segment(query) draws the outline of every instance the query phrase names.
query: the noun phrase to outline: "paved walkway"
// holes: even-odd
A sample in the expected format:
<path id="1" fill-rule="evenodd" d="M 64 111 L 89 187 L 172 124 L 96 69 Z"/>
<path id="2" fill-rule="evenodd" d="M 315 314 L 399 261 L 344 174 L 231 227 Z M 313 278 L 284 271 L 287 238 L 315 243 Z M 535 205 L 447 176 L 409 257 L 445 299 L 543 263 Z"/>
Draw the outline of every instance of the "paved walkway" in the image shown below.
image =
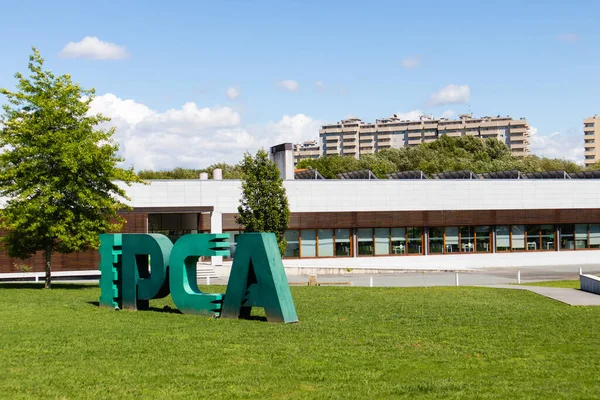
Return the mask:
<path id="1" fill-rule="evenodd" d="M 593 294 L 576 289 L 566 288 L 544 287 L 516 285 L 487 285 L 484 287 L 520 290 L 528 290 L 546 297 L 574 306 L 600 306 L 600 295 Z"/>

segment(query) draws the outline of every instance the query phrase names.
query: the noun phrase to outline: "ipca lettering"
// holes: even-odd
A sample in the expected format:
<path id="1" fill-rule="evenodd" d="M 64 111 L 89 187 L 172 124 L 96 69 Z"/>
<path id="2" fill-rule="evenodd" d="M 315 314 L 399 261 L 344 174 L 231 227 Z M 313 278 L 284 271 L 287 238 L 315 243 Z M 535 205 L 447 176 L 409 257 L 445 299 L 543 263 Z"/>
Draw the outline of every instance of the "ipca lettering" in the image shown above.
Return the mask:
<path id="1" fill-rule="evenodd" d="M 294 305 L 274 233 L 246 233 L 238 236 L 237 248 L 225 294 L 204 293 L 197 288 L 196 265 L 199 257 L 220 256 L 229 256 L 229 234 L 191 234 L 182 236 L 173 244 L 168 237 L 160 234 L 100 234 L 100 285 L 101 291 L 100 306 L 135 310 L 149 308 L 149 300 L 165 297 L 170 294 L 176 307 L 183 313 L 226 318 L 249 317 L 252 307 L 263 307 L 268 321 L 289 323 L 298 321 Z"/>

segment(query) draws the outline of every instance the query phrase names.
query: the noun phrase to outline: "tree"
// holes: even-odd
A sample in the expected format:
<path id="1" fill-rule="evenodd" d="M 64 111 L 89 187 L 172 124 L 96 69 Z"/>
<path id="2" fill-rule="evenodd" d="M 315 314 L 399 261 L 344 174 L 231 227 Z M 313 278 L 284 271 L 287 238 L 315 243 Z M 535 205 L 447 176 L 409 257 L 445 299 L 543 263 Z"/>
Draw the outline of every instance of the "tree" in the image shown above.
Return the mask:
<path id="1" fill-rule="evenodd" d="M 285 254 L 287 244 L 284 235 L 288 226 L 290 214 L 287 196 L 280 173 L 275 163 L 268 159 L 267 153 L 263 150 L 259 150 L 254 157 L 246 153 L 241 163 L 242 177 L 242 196 L 238 210 L 237 223 L 244 225 L 246 232 L 273 232 L 276 236 L 281 254 Z"/>
<path id="2" fill-rule="evenodd" d="M 17 80 L 16 91 L 0 90 L 7 98 L 0 120 L 0 147 L 3 151 L 0 155 L 0 194 L 7 199 L 4 210 L 0 210 L 0 226 L 9 231 L 2 239 L 3 245 L 9 256 L 24 259 L 41 250 L 45 256 L 45 288 L 51 288 L 51 260 L 53 252 L 70 253 L 99 247 L 99 234 L 119 229 L 124 221 L 116 212 L 127 207 L 121 200 L 126 198 L 126 193 L 115 181 L 121 181 L 128 184 L 139 180 L 132 169 L 126 170 L 116 166 L 122 159 L 117 156 L 118 146 L 112 139 L 114 129 L 99 129 L 97 125 L 110 120 L 100 115 L 89 115 L 90 105 L 94 97 L 94 90 L 84 90 L 67 75 L 57 76 L 43 69 L 43 59 L 34 47 L 29 63 L 30 77 L 25 77 L 18 72 L 15 76 Z"/>

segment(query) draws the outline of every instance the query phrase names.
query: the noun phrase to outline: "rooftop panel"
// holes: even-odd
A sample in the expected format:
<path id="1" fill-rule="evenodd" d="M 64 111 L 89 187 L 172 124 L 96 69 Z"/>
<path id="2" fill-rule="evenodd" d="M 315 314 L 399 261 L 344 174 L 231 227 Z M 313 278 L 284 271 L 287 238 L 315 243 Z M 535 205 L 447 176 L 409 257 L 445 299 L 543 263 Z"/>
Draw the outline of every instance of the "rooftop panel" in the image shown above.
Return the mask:
<path id="1" fill-rule="evenodd" d="M 307 169 L 302 169 L 300 170 L 296 170 L 294 173 L 294 179 L 325 179 L 317 170 Z"/>
<path id="2" fill-rule="evenodd" d="M 386 174 L 387 179 L 428 179 L 427 175 L 422 171 L 418 170 L 413 170 L 415 171 L 405 171 L 397 172 Z"/>
<path id="3" fill-rule="evenodd" d="M 373 173 L 372 171 L 368 170 L 360 170 L 358 171 L 354 171 L 337 174 L 337 178 L 340 179 L 377 179 L 377 178 Z"/>
<path id="4" fill-rule="evenodd" d="M 438 173 L 431 175 L 432 179 L 480 179 L 475 173 L 469 170 L 463 170 L 459 171 L 451 171 Z"/>

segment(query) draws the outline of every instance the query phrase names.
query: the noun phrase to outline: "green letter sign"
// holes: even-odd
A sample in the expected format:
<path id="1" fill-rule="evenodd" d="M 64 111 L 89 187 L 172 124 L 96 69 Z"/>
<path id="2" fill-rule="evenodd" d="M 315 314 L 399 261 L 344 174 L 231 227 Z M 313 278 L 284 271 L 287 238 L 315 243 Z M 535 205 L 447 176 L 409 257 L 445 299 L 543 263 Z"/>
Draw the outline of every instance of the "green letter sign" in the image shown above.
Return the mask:
<path id="1" fill-rule="evenodd" d="M 263 307 L 268 321 L 290 323 L 298 320 L 275 236 L 271 233 L 250 233 L 240 235 L 227 289 L 225 295 L 200 292 L 196 282 L 196 263 L 201 256 L 229 256 L 228 234 L 194 234 L 184 235 L 174 244 L 163 234 L 101 234 L 100 259 L 101 287 L 100 306 L 128 309 L 148 308 L 148 300 L 164 297 L 170 292 L 174 303 L 181 312 L 186 313 L 228 318 L 248 317 L 252 307 Z"/>

